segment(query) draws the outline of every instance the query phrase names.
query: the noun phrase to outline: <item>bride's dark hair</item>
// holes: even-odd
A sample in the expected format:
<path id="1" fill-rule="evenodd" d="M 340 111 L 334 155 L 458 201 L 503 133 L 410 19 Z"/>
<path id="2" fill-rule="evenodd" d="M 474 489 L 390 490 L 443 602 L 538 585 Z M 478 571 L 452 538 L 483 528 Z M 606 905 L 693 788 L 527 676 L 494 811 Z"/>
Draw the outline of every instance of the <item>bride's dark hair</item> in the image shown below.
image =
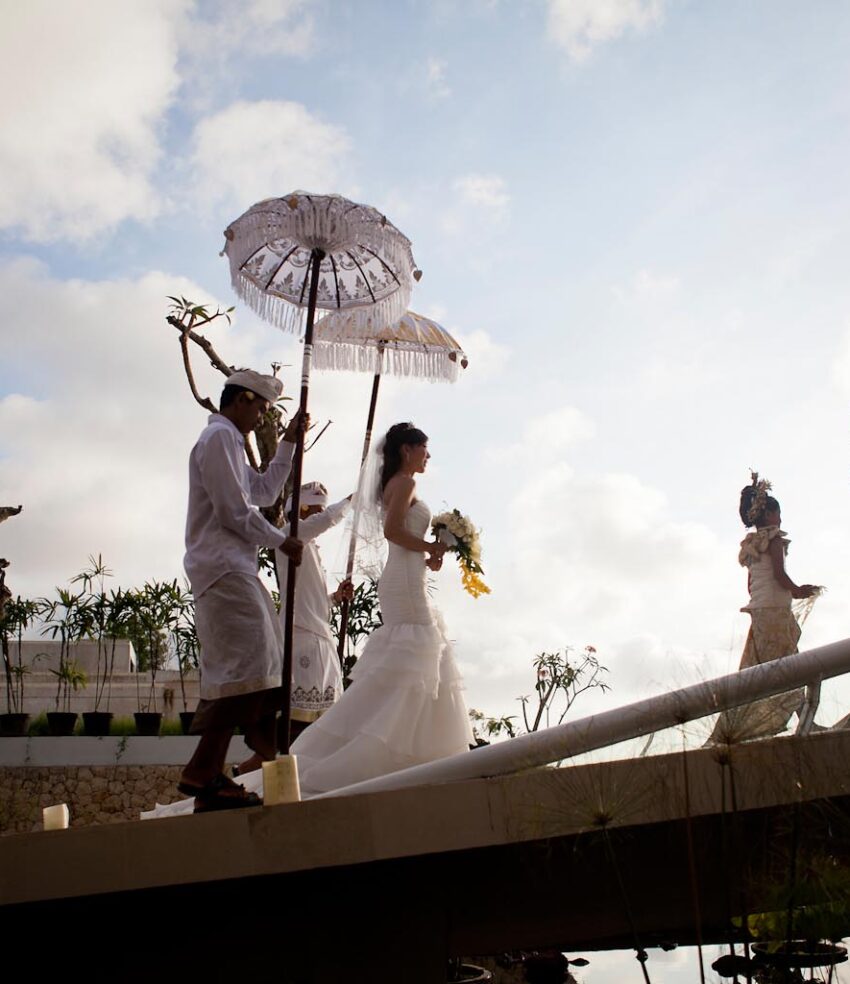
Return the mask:
<path id="1" fill-rule="evenodd" d="M 384 439 L 383 460 L 381 471 L 381 493 L 385 489 L 388 482 L 399 470 L 402 464 L 401 449 L 403 445 L 423 445 L 427 443 L 428 439 L 427 435 L 409 422 L 394 424 L 388 431 Z"/>

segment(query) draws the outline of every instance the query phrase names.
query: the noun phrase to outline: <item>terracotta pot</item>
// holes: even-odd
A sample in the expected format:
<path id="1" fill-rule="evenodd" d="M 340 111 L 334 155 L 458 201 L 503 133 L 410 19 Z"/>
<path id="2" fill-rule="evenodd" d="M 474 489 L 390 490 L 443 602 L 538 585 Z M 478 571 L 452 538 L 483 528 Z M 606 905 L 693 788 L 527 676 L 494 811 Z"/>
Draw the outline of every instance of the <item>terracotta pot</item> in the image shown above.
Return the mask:
<path id="1" fill-rule="evenodd" d="M 23 713 L 9 713 L 0 715 L 0 737 L 23 737 L 27 735 L 28 724 L 29 720 L 29 714 Z"/>
<path id="2" fill-rule="evenodd" d="M 135 712 L 134 717 L 136 725 L 137 734 L 140 736 L 159 736 L 162 717 L 162 712 Z"/>
<path id="3" fill-rule="evenodd" d="M 77 722 L 78 714 L 73 712 L 47 712 L 47 718 L 49 735 L 57 737 L 63 737 L 72 735 Z"/>
<path id="4" fill-rule="evenodd" d="M 182 711 L 179 715 L 181 723 L 181 728 L 183 735 L 189 735 L 195 711 Z"/>
<path id="5" fill-rule="evenodd" d="M 86 736 L 108 736 L 113 715 L 111 712 L 90 711 L 82 713 L 83 723 L 83 731 Z"/>

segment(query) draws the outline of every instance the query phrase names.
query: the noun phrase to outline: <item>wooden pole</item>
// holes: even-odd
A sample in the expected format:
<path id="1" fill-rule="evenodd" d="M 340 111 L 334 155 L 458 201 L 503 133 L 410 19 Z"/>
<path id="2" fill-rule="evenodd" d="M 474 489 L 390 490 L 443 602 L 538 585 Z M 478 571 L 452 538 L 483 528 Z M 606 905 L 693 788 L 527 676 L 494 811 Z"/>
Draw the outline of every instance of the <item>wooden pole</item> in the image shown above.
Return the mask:
<path id="1" fill-rule="evenodd" d="M 377 371 L 374 376 L 360 465 L 361 471 L 370 450 L 373 425 L 380 383 L 383 355 L 385 346 L 385 342 L 378 342 L 378 362 Z M 340 626 L 337 651 L 340 664 L 344 671 L 344 655 L 346 635 L 350 611 L 350 603 L 348 599 L 343 599 L 340 611 Z M 357 542 L 359 512 L 361 507 L 358 501 L 355 508 L 346 572 L 346 579 L 350 579 L 353 573 Z"/>
<path id="2" fill-rule="evenodd" d="M 307 416 L 309 383 L 312 360 L 313 332 L 321 263 L 326 255 L 322 249 L 314 248 L 311 252 L 311 273 L 303 354 L 299 412 L 302 416 L 302 426 L 298 432 L 293 467 L 292 507 L 290 517 L 290 535 L 297 538 L 298 530 L 305 431 L 303 424 Z M 284 658 L 283 662 L 281 718 L 279 730 L 279 746 L 282 754 L 288 754 L 290 741 L 289 737 L 291 713 L 291 699 L 294 607 L 297 567 L 290 558 L 288 564 L 284 633 Z"/>

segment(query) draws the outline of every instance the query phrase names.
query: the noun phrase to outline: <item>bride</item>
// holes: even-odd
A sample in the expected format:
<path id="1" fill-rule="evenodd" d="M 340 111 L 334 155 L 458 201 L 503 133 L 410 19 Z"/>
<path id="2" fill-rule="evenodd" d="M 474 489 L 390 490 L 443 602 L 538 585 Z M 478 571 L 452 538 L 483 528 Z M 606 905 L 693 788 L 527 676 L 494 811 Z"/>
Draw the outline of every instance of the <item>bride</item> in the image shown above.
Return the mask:
<path id="1" fill-rule="evenodd" d="M 445 546 L 425 539 L 431 520 L 430 510 L 416 495 L 415 475 L 424 473 L 430 456 L 425 433 L 406 422 L 392 426 L 377 450 L 377 488 L 363 488 L 364 497 L 377 500 L 377 514 L 383 518 L 383 533 L 389 543 L 389 555 L 377 588 L 384 623 L 371 635 L 351 674 L 352 683 L 339 702 L 294 741 L 291 751 L 297 758 L 301 790 L 308 794 L 323 792 L 467 750 L 473 741 L 459 674 L 440 614 L 432 607 L 427 594 L 427 570 L 440 570 Z M 367 531 L 370 502 L 364 503 Z"/>
<path id="2" fill-rule="evenodd" d="M 379 521 L 390 550 L 378 586 L 383 625 L 373 632 L 351 674 L 352 682 L 339 701 L 299 736 L 290 749 L 296 757 L 302 793 L 311 796 L 467 750 L 473 740 L 459 673 L 440 613 L 432 605 L 427 594 L 427 570 L 440 570 L 445 546 L 425 539 L 432 515 L 426 504 L 416 497 L 415 475 L 425 472 L 430 455 L 425 434 L 408 422 L 393 425 L 377 448 L 361 482 L 359 511 L 361 528 Z M 191 812 L 191 800 L 153 810 L 147 817 Z M 250 790 L 262 792 L 261 770 L 238 778 Z"/>

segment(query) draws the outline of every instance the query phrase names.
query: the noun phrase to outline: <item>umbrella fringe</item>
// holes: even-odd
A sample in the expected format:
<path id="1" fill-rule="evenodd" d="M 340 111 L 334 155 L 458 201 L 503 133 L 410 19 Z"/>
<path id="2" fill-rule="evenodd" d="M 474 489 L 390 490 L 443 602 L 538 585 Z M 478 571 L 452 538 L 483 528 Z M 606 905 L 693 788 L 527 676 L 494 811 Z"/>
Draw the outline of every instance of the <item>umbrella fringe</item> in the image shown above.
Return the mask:
<path id="1" fill-rule="evenodd" d="M 414 282 L 415 265 L 410 242 L 391 222 L 374 209 L 346 201 L 338 196 L 311 196 L 302 191 L 286 197 L 266 200 L 255 205 L 227 228 L 224 251 L 230 263 L 231 281 L 238 296 L 264 319 L 286 331 L 298 332 L 303 327 L 303 310 L 307 305 L 306 291 L 300 298 L 278 294 L 267 283 L 257 282 L 244 267 L 256 254 L 258 242 L 276 243 L 284 254 L 292 243 L 305 250 L 319 248 L 330 254 L 360 246 L 378 255 L 394 274 L 399 288 L 373 302 L 362 297 L 337 297 L 337 289 L 329 269 L 322 272 L 318 308 L 327 311 L 344 311 L 351 316 L 352 328 L 364 332 L 372 323 L 393 324 L 405 313 Z M 254 272 L 261 280 L 265 273 Z"/>
<path id="2" fill-rule="evenodd" d="M 313 352 L 313 367 L 319 370 L 331 370 L 354 371 L 420 378 L 432 382 L 456 382 L 458 375 L 458 363 L 450 359 L 448 351 L 435 352 L 417 348 L 413 349 L 390 343 L 384 348 L 383 362 L 379 358 L 377 344 L 342 344 L 315 342 Z"/>
<path id="3" fill-rule="evenodd" d="M 296 305 L 292 302 L 263 290 L 252 281 L 238 272 L 230 279 L 236 295 L 264 320 L 287 332 L 300 333 L 303 329 L 305 312 L 307 305 L 306 298 L 303 305 Z M 371 330 L 373 322 L 380 324 L 391 324 L 398 320 L 406 309 L 409 292 L 401 289 L 373 304 L 345 307 L 328 309 L 323 303 L 316 304 L 320 310 L 342 310 L 347 314 L 348 324 L 353 332 L 361 331 L 365 333 Z"/>

